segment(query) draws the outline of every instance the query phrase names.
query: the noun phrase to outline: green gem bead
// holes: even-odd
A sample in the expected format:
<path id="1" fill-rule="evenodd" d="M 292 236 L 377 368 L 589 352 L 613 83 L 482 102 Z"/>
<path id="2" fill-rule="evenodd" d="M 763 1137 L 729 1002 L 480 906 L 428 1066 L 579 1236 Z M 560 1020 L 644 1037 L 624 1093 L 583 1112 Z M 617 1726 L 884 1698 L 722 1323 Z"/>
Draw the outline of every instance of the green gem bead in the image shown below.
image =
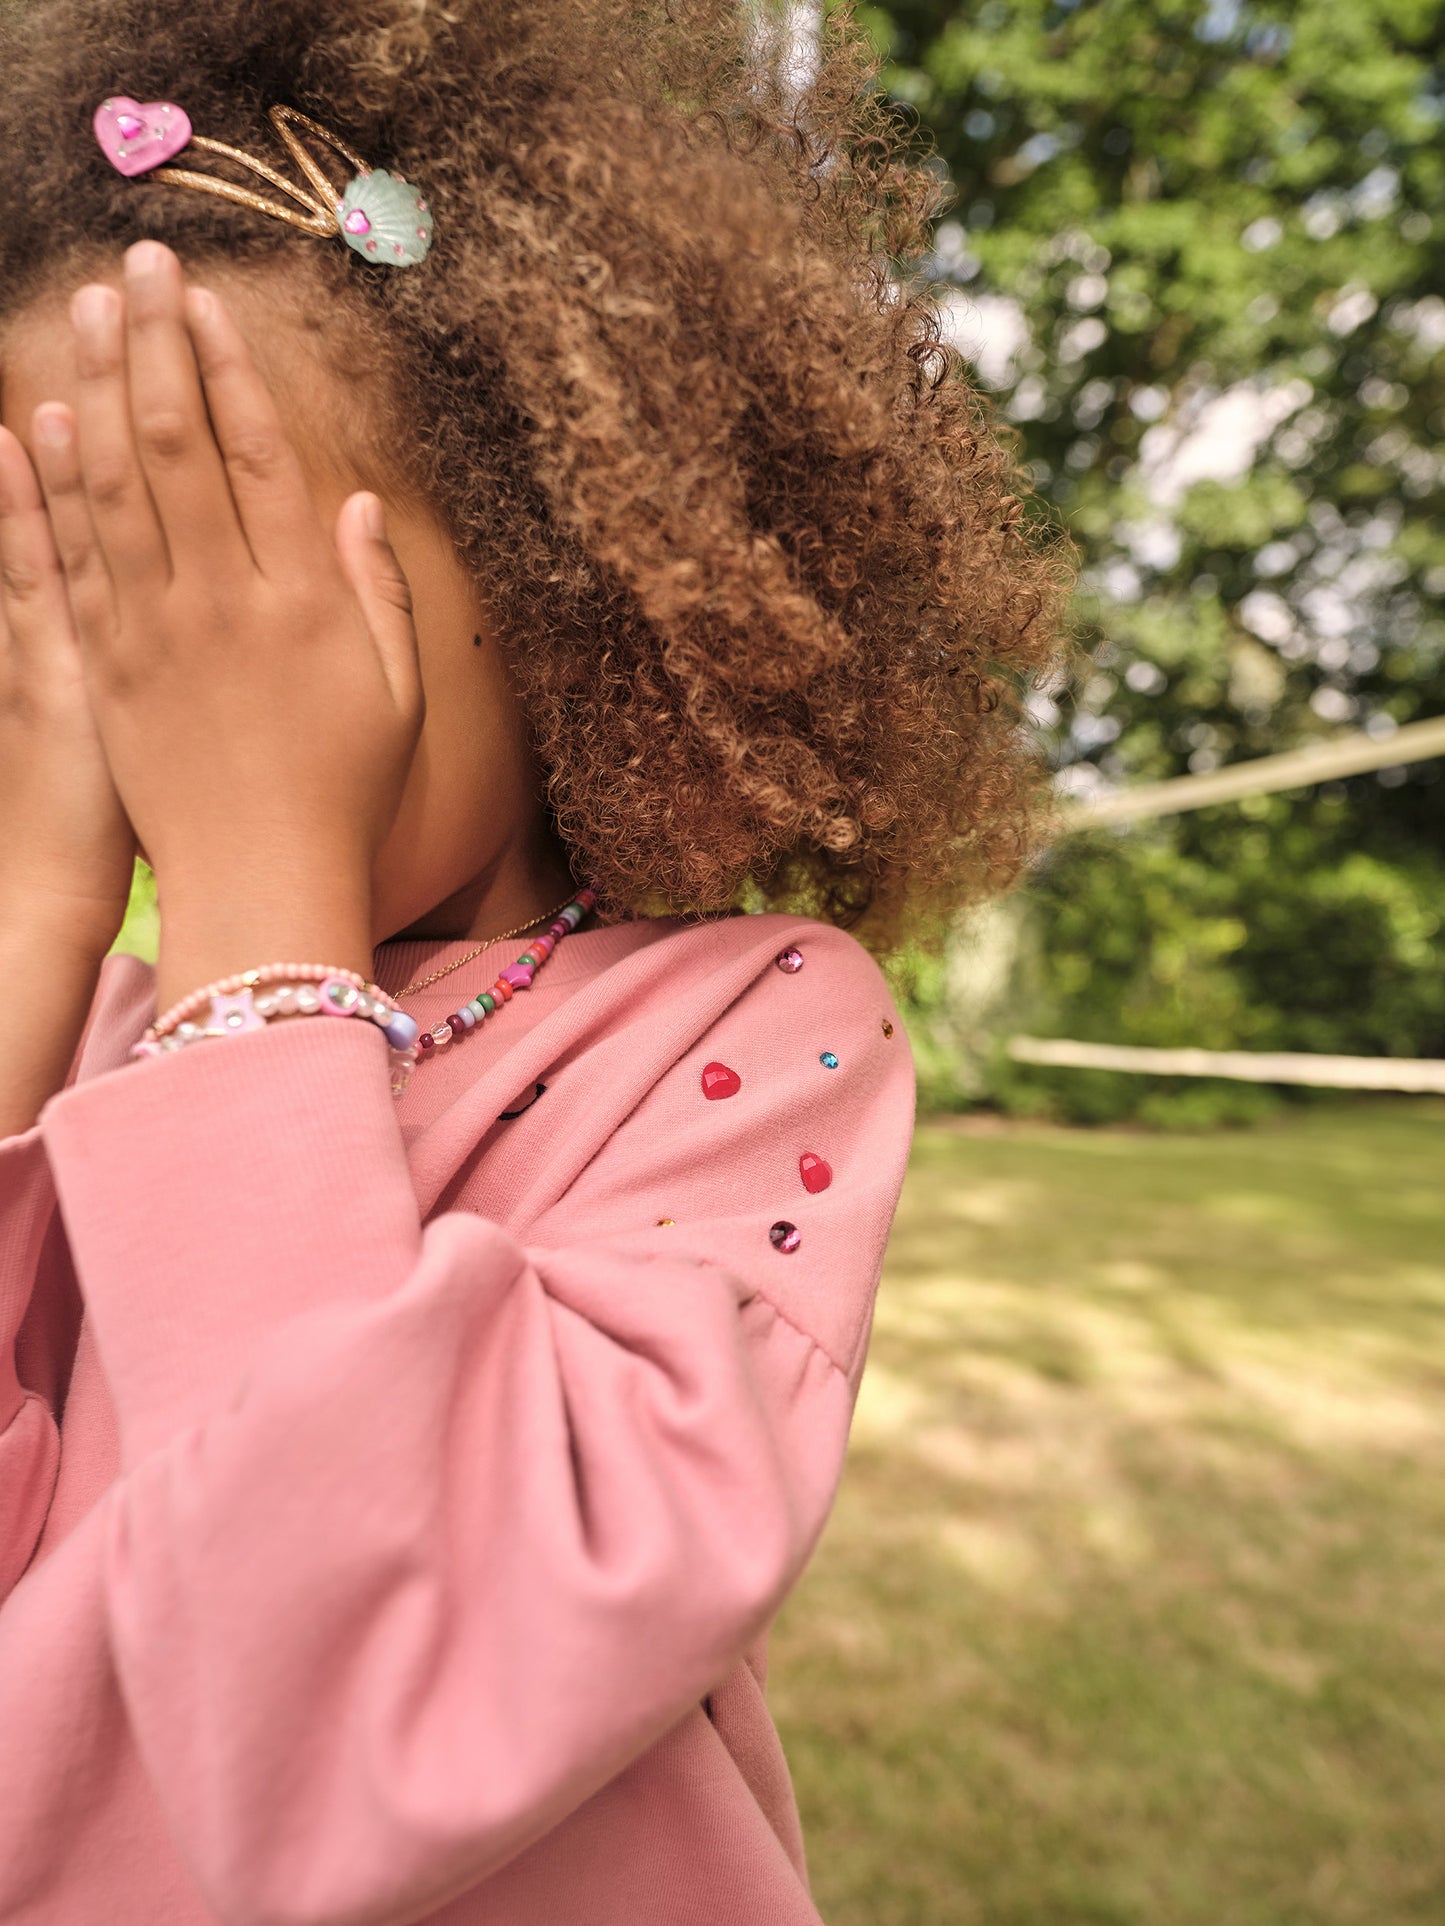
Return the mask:
<path id="1" fill-rule="evenodd" d="M 496 1008 L 496 1001 L 490 994 L 483 992 L 475 1000 L 486 1014 L 492 1014 Z"/>

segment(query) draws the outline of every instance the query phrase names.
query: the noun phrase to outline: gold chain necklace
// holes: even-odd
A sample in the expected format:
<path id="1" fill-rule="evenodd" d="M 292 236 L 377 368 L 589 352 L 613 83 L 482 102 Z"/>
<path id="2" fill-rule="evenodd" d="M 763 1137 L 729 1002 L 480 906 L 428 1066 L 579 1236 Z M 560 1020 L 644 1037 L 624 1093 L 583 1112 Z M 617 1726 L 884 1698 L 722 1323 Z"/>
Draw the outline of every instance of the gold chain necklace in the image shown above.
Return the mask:
<path id="1" fill-rule="evenodd" d="M 397 1002 L 420 991 L 447 974 L 471 961 L 488 947 L 522 934 L 554 916 L 576 898 L 575 888 L 561 903 L 520 925 L 485 940 L 464 957 L 397 993 Z"/>

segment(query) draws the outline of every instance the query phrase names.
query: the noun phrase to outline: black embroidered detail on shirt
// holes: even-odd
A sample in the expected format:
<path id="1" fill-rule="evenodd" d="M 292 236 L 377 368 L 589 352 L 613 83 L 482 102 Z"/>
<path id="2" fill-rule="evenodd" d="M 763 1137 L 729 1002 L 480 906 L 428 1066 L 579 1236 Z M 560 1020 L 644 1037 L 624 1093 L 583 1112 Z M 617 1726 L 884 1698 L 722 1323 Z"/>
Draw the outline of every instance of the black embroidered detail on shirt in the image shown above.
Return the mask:
<path id="1" fill-rule="evenodd" d="M 545 1083 L 538 1081 L 535 1085 L 533 1094 L 515 1108 L 506 1110 L 499 1114 L 498 1120 L 509 1120 L 518 1117 L 533 1106 L 547 1088 Z"/>

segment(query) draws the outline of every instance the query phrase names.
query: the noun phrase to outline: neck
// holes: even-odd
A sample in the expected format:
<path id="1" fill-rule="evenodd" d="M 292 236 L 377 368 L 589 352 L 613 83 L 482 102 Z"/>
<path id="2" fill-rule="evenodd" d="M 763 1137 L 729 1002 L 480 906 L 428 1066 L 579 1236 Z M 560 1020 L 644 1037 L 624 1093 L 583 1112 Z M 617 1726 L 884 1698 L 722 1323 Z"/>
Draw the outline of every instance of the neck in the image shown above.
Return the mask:
<path id="1" fill-rule="evenodd" d="M 486 941 L 504 931 L 538 922 L 574 895 L 582 885 L 574 880 L 560 844 L 535 852 L 531 861 L 499 859 L 420 917 L 386 940 Z"/>

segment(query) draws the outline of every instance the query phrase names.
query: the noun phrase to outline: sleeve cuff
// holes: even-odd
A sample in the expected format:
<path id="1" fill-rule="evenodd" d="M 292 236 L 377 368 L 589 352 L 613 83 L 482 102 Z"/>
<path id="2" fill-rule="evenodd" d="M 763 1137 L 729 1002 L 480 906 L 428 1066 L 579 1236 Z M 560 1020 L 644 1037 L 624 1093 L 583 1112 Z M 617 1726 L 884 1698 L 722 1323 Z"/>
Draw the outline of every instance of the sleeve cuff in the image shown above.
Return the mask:
<path id="1" fill-rule="evenodd" d="M 18 1333 L 29 1306 L 44 1238 L 57 1202 L 38 1122 L 23 1133 L 0 1140 L 0 1430 L 10 1423 L 26 1396 L 18 1380 L 15 1347 Z"/>
<path id="2" fill-rule="evenodd" d="M 125 1469 L 163 1445 L 179 1430 L 204 1423 L 239 1382 L 259 1342 L 275 1328 L 329 1301 L 379 1299 L 398 1287 L 421 1250 L 420 1215 L 389 1087 L 387 1042 L 370 1023 L 318 1016 L 132 1063 L 58 1093 L 43 1107 L 39 1120 L 82 1292 L 119 1419 Z"/>

